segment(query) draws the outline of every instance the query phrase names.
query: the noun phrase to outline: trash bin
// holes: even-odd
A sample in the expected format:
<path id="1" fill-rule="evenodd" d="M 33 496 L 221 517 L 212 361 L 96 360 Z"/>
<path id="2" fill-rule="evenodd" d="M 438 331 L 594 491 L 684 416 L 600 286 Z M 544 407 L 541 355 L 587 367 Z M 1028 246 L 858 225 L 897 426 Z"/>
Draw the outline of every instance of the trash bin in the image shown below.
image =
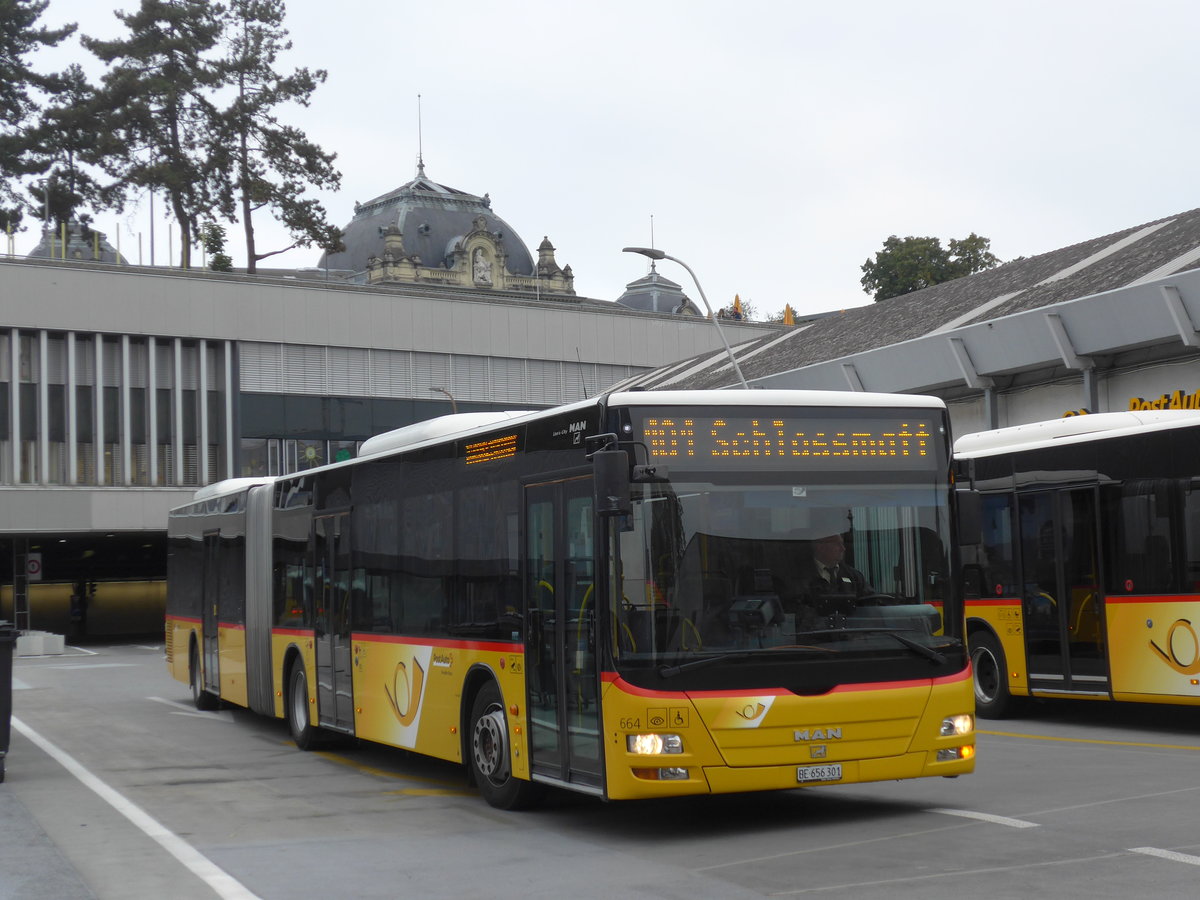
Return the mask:
<path id="1" fill-rule="evenodd" d="M 0 782 L 4 782 L 5 772 L 5 762 L 10 743 L 12 700 L 12 659 L 18 635 L 14 627 L 6 621 L 0 619 Z"/>

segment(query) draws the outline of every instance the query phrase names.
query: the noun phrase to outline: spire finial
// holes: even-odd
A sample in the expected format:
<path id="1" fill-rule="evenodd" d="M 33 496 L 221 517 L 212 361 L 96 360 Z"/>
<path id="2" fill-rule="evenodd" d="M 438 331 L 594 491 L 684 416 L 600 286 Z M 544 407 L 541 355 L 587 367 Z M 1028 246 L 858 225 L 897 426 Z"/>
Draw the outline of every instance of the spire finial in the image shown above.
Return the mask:
<path id="1" fill-rule="evenodd" d="M 417 96 L 418 104 L 418 158 L 417 177 L 425 177 L 423 158 L 423 140 L 422 127 L 421 104 L 421 95 L 419 92 Z"/>
<path id="2" fill-rule="evenodd" d="M 651 249 L 655 249 L 654 240 L 654 218 L 653 214 L 650 214 L 650 245 Z M 651 259 L 651 272 L 656 274 L 656 265 L 655 260 Z"/>

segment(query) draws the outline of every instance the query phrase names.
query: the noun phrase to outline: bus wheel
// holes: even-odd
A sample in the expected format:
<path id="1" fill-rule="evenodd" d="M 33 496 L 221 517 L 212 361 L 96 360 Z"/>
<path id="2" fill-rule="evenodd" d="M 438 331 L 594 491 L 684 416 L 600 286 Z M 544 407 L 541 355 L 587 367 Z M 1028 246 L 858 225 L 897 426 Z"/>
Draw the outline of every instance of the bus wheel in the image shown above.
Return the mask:
<path id="1" fill-rule="evenodd" d="M 972 634 L 969 640 L 971 647 L 971 659 L 974 676 L 974 688 L 977 715 L 986 718 L 1003 718 L 1015 710 L 1016 702 L 1008 689 L 1006 660 L 1003 649 L 998 640 L 991 632 L 982 630 Z"/>
<path id="2" fill-rule="evenodd" d="M 305 751 L 313 749 L 319 745 L 319 729 L 312 724 L 306 674 L 303 663 L 298 662 L 293 665 L 289 677 L 286 710 L 289 727 L 293 739 L 298 748 Z"/>
<path id="3" fill-rule="evenodd" d="M 194 645 L 190 653 L 189 668 L 189 680 L 194 706 L 200 711 L 209 711 L 217 709 L 219 702 L 218 698 L 203 687 L 200 666 L 199 656 Z"/>
<path id="4" fill-rule="evenodd" d="M 476 695 L 471 714 L 469 763 L 475 780 L 485 800 L 494 807 L 511 810 L 527 807 L 537 802 L 543 792 L 539 785 L 513 777 L 511 770 L 511 758 L 506 717 L 499 689 L 494 682 L 487 682 Z"/>

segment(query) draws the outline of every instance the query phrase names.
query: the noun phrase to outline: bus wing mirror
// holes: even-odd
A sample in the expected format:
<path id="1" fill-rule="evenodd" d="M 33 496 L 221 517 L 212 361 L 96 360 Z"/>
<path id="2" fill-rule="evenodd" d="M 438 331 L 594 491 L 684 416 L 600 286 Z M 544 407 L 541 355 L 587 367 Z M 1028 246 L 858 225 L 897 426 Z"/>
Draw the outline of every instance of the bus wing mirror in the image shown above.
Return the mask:
<path id="1" fill-rule="evenodd" d="M 630 475 L 628 454 L 622 450 L 602 450 L 595 452 L 592 456 L 594 479 L 595 503 L 597 514 L 604 517 L 628 515 L 632 513 L 632 506 L 630 496 Z"/>
<path id="2" fill-rule="evenodd" d="M 975 545 L 982 542 L 982 497 L 977 491 L 966 489 L 960 489 L 956 492 L 957 518 L 957 537 L 960 545 Z"/>

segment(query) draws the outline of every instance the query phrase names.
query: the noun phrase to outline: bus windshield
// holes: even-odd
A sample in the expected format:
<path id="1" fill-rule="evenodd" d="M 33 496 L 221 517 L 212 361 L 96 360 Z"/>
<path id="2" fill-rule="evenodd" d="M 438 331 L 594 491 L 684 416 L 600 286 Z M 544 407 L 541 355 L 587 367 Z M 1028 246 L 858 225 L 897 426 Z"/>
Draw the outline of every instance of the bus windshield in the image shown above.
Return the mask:
<path id="1" fill-rule="evenodd" d="M 854 662 L 837 674 L 838 683 L 887 677 L 877 666 L 862 666 L 863 659 L 904 659 L 905 672 L 918 660 L 926 669 L 950 646 L 962 653 L 960 615 L 945 615 L 947 602 L 956 607 L 951 586 L 947 488 L 933 473 L 905 473 L 901 479 L 872 483 L 861 478 L 803 483 L 796 472 L 681 473 L 681 479 L 634 485 L 632 511 L 619 525 L 620 598 L 614 597 L 613 655 L 620 673 L 643 684 L 650 671 L 666 678 L 701 669 L 744 667 L 744 662 L 804 659 Z"/>

